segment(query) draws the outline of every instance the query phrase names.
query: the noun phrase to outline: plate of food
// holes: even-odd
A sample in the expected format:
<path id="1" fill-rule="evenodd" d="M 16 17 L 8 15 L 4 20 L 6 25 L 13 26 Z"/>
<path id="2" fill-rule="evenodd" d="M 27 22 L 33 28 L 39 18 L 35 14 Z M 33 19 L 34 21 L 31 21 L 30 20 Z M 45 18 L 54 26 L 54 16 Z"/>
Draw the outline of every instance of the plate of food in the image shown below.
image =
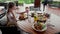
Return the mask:
<path id="1" fill-rule="evenodd" d="M 33 29 L 37 31 L 42 32 L 47 30 L 47 28 L 46 24 L 42 23 L 34 23 L 32 26 Z"/>

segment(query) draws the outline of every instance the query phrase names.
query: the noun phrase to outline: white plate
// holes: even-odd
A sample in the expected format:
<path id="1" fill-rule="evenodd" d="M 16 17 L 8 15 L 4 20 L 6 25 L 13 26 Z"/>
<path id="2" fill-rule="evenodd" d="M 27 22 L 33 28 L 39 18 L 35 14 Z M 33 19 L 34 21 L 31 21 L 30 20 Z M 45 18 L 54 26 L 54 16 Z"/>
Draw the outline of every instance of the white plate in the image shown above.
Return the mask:
<path id="1" fill-rule="evenodd" d="M 32 28 L 37 31 L 42 32 L 47 30 L 47 27 L 45 23 L 45 27 L 46 26 L 44 29 L 40 30 L 36 30 L 34 26 L 34 25 L 33 23 Z"/>

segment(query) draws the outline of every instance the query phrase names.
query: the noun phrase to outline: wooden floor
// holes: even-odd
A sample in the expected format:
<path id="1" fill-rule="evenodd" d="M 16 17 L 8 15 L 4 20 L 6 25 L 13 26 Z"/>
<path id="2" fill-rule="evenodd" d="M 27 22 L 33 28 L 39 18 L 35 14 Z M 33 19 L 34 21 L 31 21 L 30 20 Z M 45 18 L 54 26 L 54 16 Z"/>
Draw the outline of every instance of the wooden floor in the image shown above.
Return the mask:
<path id="1" fill-rule="evenodd" d="M 48 10 L 55 14 L 60 16 L 60 8 L 54 8 L 48 7 Z"/>

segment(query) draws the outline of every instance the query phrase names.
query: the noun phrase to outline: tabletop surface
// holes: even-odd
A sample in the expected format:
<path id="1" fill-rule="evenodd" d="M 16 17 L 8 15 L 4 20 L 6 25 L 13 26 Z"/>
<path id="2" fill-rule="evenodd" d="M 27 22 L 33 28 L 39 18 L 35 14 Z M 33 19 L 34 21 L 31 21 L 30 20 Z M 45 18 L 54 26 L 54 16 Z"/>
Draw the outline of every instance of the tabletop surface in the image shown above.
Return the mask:
<path id="1" fill-rule="evenodd" d="M 47 30 L 43 32 L 38 32 L 34 30 L 32 27 L 32 23 L 33 23 L 33 18 L 30 17 L 29 19 L 23 20 L 22 21 L 19 20 L 19 21 L 17 21 L 18 26 L 20 27 L 23 31 L 28 32 L 32 34 L 55 34 L 57 31 L 56 28 L 50 27 L 50 26 L 47 26 Z M 52 20 L 52 18 L 51 18 L 51 22 L 53 22 L 54 20 Z M 53 16 L 53 13 L 51 17 Z M 54 16 L 55 17 L 55 16 Z M 54 19 L 54 18 L 53 19 Z M 57 26 L 56 27 L 57 27 Z"/>
<path id="2" fill-rule="evenodd" d="M 56 30 L 51 27 L 47 27 L 47 30 L 44 32 L 38 32 L 33 30 L 32 25 L 31 23 L 27 22 L 27 20 L 25 21 L 21 21 L 22 22 L 19 21 L 17 22 L 20 22 L 19 25 L 20 28 L 26 32 L 28 32 L 32 34 L 55 34 Z"/>

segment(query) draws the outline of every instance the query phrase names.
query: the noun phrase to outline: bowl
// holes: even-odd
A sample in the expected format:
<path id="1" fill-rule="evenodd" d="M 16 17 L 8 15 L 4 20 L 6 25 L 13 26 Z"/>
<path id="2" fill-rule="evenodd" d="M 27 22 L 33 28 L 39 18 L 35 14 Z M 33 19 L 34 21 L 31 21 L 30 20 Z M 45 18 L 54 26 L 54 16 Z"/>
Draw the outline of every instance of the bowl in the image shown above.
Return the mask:
<path id="1" fill-rule="evenodd" d="M 37 30 L 34 26 L 34 24 L 36 24 L 35 22 L 32 26 L 32 27 L 35 31 L 42 32 L 47 30 L 47 28 L 46 24 L 42 25 L 45 27 L 43 29 L 39 30 Z"/>

